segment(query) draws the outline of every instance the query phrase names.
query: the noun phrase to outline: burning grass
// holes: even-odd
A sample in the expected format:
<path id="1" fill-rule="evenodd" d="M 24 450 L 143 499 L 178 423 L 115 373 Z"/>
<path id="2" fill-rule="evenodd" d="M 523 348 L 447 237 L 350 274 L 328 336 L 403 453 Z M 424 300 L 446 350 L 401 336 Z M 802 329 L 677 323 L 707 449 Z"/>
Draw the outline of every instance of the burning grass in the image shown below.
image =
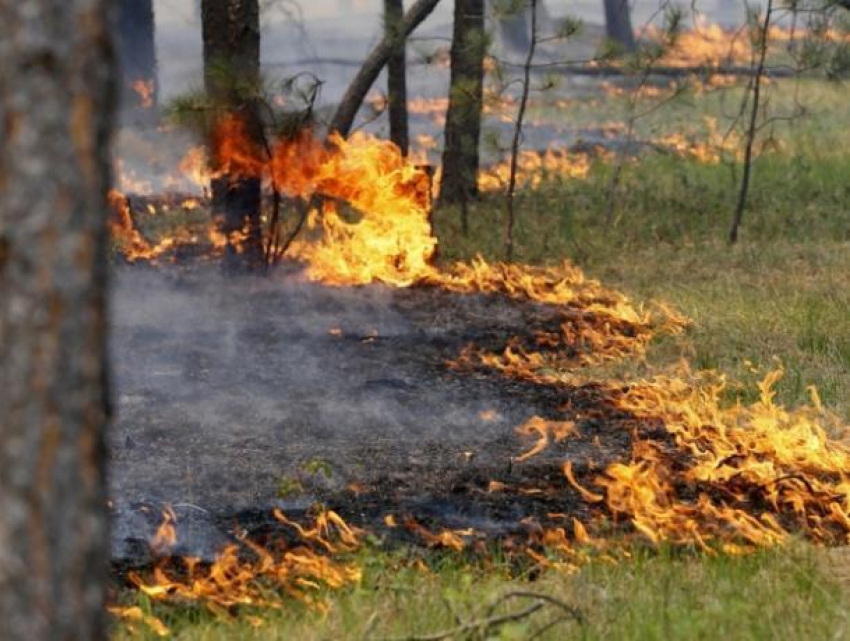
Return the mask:
<path id="1" fill-rule="evenodd" d="M 356 589 L 325 592 L 329 608 L 322 616 L 295 603 L 282 610 L 266 610 L 261 619 L 252 614 L 223 618 L 189 608 L 164 608 L 158 604 L 142 603 L 140 610 L 157 614 L 176 638 L 220 640 L 401 638 L 430 634 L 456 627 L 458 618 L 469 621 L 481 617 L 487 605 L 508 592 L 532 590 L 572 604 L 586 614 L 583 629 L 568 621 L 538 638 L 552 641 L 578 634 L 587 639 L 730 638 L 806 638 L 814 631 L 825 638 L 841 638 L 847 630 L 847 597 L 835 574 L 812 549 L 795 543 L 782 550 L 764 551 L 745 557 L 693 557 L 665 548 L 655 551 L 635 549 L 630 558 L 614 564 L 597 558 L 572 575 L 529 567 L 513 573 L 496 551 L 486 562 L 459 561 L 457 555 L 432 553 L 420 558 L 406 554 L 370 552 L 357 558 L 364 570 L 363 581 Z M 550 619 L 550 612 L 541 612 L 500 630 L 504 638 L 525 638 Z M 137 624 L 119 626 L 114 639 L 158 638 Z"/>
<path id="2" fill-rule="evenodd" d="M 283 598 L 293 599 L 310 607 L 322 609 L 325 604 L 315 596 L 323 588 L 338 589 L 359 583 L 362 576 L 361 569 L 354 563 L 339 558 L 360 548 L 363 532 L 349 525 L 333 511 L 322 511 L 306 526 L 290 520 L 278 510 L 273 515 L 284 528 L 267 547 L 247 539 L 226 546 L 210 564 L 196 558 L 172 558 L 169 553 L 176 541 L 173 510 L 165 510 L 163 521 L 151 543 L 152 551 L 161 559 L 152 571 L 147 572 L 131 571 L 125 579 L 147 599 L 175 604 L 198 604 L 217 616 L 226 618 L 238 608 L 259 611 L 283 608 Z M 135 605 L 114 605 L 109 611 L 126 622 L 132 631 L 137 623 L 159 636 L 169 636 L 170 630 L 159 618 Z M 286 539 L 294 539 L 294 543 L 286 545 Z"/>
<path id="3" fill-rule="evenodd" d="M 483 292 L 562 310 L 559 323 L 494 350 L 471 345 L 455 365 L 464 368 L 487 368 L 513 378 L 563 387 L 566 402 L 574 385 L 597 378 L 617 409 L 634 420 L 629 459 L 577 474 L 567 467 L 555 491 L 579 495 L 591 516 L 582 520 L 554 514 L 564 524 L 531 524 L 530 534 L 497 554 L 523 557 L 538 572 L 552 569 L 582 577 L 612 577 L 643 586 L 632 564 L 621 570 L 604 570 L 605 559 L 623 561 L 644 544 L 730 553 L 756 553 L 750 564 L 768 563 L 767 574 L 786 561 L 755 550 L 790 543 L 800 534 L 817 543 L 844 544 L 850 531 L 850 454 L 843 440 L 847 425 L 824 408 L 815 392 L 803 403 L 804 384 L 793 398 L 800 407 L 785 407 L 776 400 L 778 373 L 767 374 L 753 392 L 712 371 L 652 370 L 650 343 L 660 338 L 662 351 L 682 347 L 699 368 L 743 360 L 736 351 L 752 339 L 788 320 L 789 309 L 778 303 L 750 316 L 747 336 L 728 335 L 729 325 L 719 324 L 710 344 L 684 346 L 689 341 L 704 341 L 699 325 L 727 305 L 730 291 L 741 309 L 759 307 L 781 290 L 792 311 L 803 305 L 793 287 L 811 287 L 810 296 L 827 298 L 825 317 L 815 316 L 795 330 L 796 350 L 835 359 L 834 370 L 846 366 L 847 283 L 835 274 L 818 284 L 800 282 L 807 272 L 814 281 L 823 262 L 847 273 L 846 238 L 827 234 L 820 246 L 782 245 L 766 258 L 750 256 L 747 249 L 725 255 L 679 230 L 677 246 L 658 245 L 658 237 L 641 237 L 618 220 L 613 229 L 628 252 L 614 258 L 610 247 L 582 246 L 563 228 L 567 213 L 531 218 L 559 200 L 592 202 L 591 185 L 539 191 L 524 216 L 542 227 L 527 230 L 521 252 L 551 254 L 549 223 L 570 252 L 629 287 L 650 295 L 662 293 L 697 318 L 697 325 L 684 335 L 685 319 L 662 306 L 649 313 L 568 263 L 544 269 L 473 259 L 439 268 L 433 257 L 437 242 L 431 234 L 421 176 L 385 144 L 361 138 L 327 148 L 307 138 L 282 145 L 269 164 L 235 154 L 244 171 L 271 171 L 283 192 L 308 200 L 318 193 L 330 201 L 310 215 L 307 232 L 292 253 L 307 265 L 306 277 L 335 286 L 380 282 L 397 287 L 434 287 L 461 293 Z M 327 557 L 340 550 L 349 555 L 355 544 L 324 546 L 328 536 L 297 527 L 303 546 L 276 554 L 248 545 L 255 560 L 245 560 L 230 549 L 199 575 L 188 562 L 179 574 L 162 573 L 136 582 L 152 599 L 201 600 L 216 608 L 277 603 L 266 591 L 269 583 L 291 596 L 356 583 L 358 568 Z M 529 444 L 516 452 L 516 463 L 531 461 L 549 447 L 582 433 L 583 423 L 566 417 L 537 418 L 519 427 Z M 475 537 L 469 530 L 431 531 L 420 523 L 398 521 L 427 546 L 467 551 Z M 485 246 L 495 225 L 482 206 L 473 208 L 473 239 L 444 243 L 444 257 L 454 257 L 463 242 Z M 743 568 L 688 561 L 684 570 L 700 577 L 690 588 L 693 600 L 716 566 L 732 574 Z M 728 289 L 702 313 L 694 288 L 719 277 Z M 772 294 L 759 293 L 753 267 L 773 259 Z M 646 604 L 657 625 L 671 626 L 669 603 Z M 118 213 L 123 242 L 132 248 L 143 241 Z M 671 202 L 652 214 L 656 233 L 670 223 Z M 792 164 L 782 165 L 802 181 L 823 184 L 823 173 L 809 175 Z M 753 360 L 783 352 L 783 342 L 757 347 Z M 551 487 L 509 487 L 493 485 L 493 492 L 553 491 Z M 657 178 L 634 198 L 664 195 Z M 332 597 L 341 609 L 364 598 L 355 588 L 352 596 Z M 820 594 L 808 579 L 815 571 L 807 568 L 798 581 L 812 594 Z M 732 274 L 706 269 L 706 251 Z M 795 226 L 773 213 L 774 233 Z M 804 273 L 787 273 L 789 256 L 802 263 Z M 351 203 L 359 215 L 349 217 L 337 202 Z M 827 391 L 830 401 L 840 397 L 847 384 Z M 819 595 L 821 607 L 832 612 L 834 601 Z M 125 610 L 128 619 L 143 619 L 148 613 Z M 355 531 L 335 521 L 339 537 Z M 684 617 L 700 630 L 705 621 Z M 438 231 L 455 223 L 438 219 Z M 741 289 L 747 285 L 753 288 L 752 300 Z M 626 590 L 620 605 L 635 597 Z M 677 198 L 675 184 L 667 195 Z"/>

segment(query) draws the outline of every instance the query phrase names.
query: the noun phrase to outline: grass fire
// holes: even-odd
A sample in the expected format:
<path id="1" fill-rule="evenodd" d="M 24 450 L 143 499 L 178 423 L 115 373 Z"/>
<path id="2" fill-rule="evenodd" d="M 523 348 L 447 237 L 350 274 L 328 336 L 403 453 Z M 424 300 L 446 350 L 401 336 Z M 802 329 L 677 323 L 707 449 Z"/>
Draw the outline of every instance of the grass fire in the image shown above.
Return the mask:
<path id="1" fill-rule="evenodd" d="M 850 171 L 846 81 L 850 67 L 850 14 L 846 2 L 634 6 L 612 1 L 566 9 L 542 0 L 502 3 L 479 0 L 354 2 L 201 2 L 193 9 L 166 2 L 83 3 L 28 0 L 0 12 L 2 133 L 0 175 L 0 343 L 4 366 L 0 537 L 0 607 L 10 639 L 83 638 L 285 639 L 844 638 L 850 601 Z"/>

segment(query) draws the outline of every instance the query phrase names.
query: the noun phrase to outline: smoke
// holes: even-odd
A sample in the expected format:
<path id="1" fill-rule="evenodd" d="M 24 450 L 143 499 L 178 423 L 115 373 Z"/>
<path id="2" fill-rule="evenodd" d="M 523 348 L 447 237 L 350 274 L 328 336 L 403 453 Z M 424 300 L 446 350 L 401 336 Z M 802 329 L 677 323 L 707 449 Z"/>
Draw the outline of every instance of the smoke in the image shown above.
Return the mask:
<path id="1" fill-rule="evenodd" d="M 490 381 L 452 373 L 444 362 L 457 356 L 471 333 L 503 324 L 518 330 L 523 318 L 514 307 L 480 296 L 454 296 L 435 290 L 395 290 L 384 287 L 330 288 L 305 282 L 298 274 L 276 274 L 269 278 L 224 278 L 214 266 L 162 269 L 138 267 L 116 269 L 112 292 L 112 366 L 117 417 L 110 435 L 110 492 L 116 514 L 115 555 L 131 554 L 142 521 L 151 527 L 150 508 L 140 517 L 138 506 L 188 505 L 184 527 L 192 527 L 186 545 L 196 538 L 200 553 L 221 536 L 214 528 L 209 537 L 199 534 L 220 517 L 250 509 L 303 509 L 316 499 L 337 494 L 350 486 L 377 487 L 393 482 L 410 494 L 421 492 L 421 469 L 445 482 L 471 466 L 507 466 L 520 445 L 503 446 L 517 424 L 541 411 L 536 401 L 513 397 Z"/>

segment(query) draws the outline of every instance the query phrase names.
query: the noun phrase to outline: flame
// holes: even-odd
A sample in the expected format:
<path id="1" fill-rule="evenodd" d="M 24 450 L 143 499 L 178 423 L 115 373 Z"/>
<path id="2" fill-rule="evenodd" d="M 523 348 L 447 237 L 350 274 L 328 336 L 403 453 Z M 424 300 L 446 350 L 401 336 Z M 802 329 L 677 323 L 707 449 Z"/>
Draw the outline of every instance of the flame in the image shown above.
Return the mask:
<path id="1" fill-rule="evenodd" d="M 430 230 L 428 177 L 391 144 L 362 134 L 320 142 L 307 131 L 275 144 L 270 154 L 261 153 L 246 137 L 238 119 L 222 122 L 214 165 L 231 175 L 269 178 L 284 195 L 305 201 L 309 212 L 304 231 L 289 248 L 293 257 L 304 262 L 306 278 L 336 287 L 380 283 L 395 287 L 428 286 L 459 293 L 483 293 L 545 304 L 551 313 L 547 320 L 493 352 L 470 345 L 453 366 L 494 368 L 504 375 L 568 388 L 573 370 L 609 360 L 643 355 L 657 333 L 680 333 L 690 321 L 660 303 L 649 310 L 635 305 L 624 295 L 607 289 L 569 263 L 544 268 L 486 262 L 481 258 L 440 269 L 433 262 L 438 243 Z M 850 542 L 850 451 L 827 436 L 827 417 L 814 396 L 812 406 L 791 410 L 776 405 L 773 388 L 780 374 L 772 374 L 762 384 L 756 405 L 727 407 L 722 401 L 723 378 L 711 372 L 634 381 L 598 383 L 618 410 L 648 424 L 661 425 L 669 439 L 656 441 L 634 434 L 630 460 L 611 464 L 589 482 L 578 483 L 569 464 L 563 468 L 566 481 L 592 509 L 629 524 L 652 543 L 671 542 L 713 551 L 718 546 L 731 552 L 781 543 L 793 532 L 802 531 L 818 542 Z M 264 600 L 250 584 L 258 576 L 275 580 L 289 591 L 319 584 L 346 585 L 358 576 L 355 568 L 337 565 L 324 555 L 356 548 L 358 533 L 331 512 L 319 518 L 311 529 L 278 516 L 279 521 L 294 531 L 306 544 L 279 557 L 245 542 L 257 559 L 245 565 L 237 547 L 228 548 L 208 571 L 187 560 L 189 580 L 177 580 L 160 567 L 152 585 L 139 580 L 138 586 L 155 598 L 173 596 L 203 600 L 221 607 Z M 519 434 L 538 438 L 517 460 L 526 461 L 550 444 L 579 433 L 574 421 L 535 417 L 518 428 Z M 117 235 L 141 254 L 155 255 L 159 247 L 150 247 L 134 228 L 126 197 L 114 196 Z M 404 527 L 430 545 L 462 550 L 472 530 L 445 530 L 435 533 L 410 519 Z M 543 531 L 541 543 L 570 549 L 564 528 Z M 599 541 L 584 524 L 573 525 L 573 539 L 585 543 Z M 546 159 L 537 155 L 528 171 L 539 173 Z M 707 151 L 692 151 L 696 157 L 710 158 Z M 525 493 L 541 493 L 541 488 L 523 488 Z"/>
<path id="2" fill-rule="evenodd" d="M 755 52 L 747 28 L 730 29 L 711 22 L 706 17 L 698 16 L 692 28 L 678 34 L 673 45 L 661 60 L 662 64 L 678 67 L 719 67 L 751 64 Z M 787 46 L 794 38 L 801 39 L 812 34 L 806 29 L 798 29 L 796 34 L 789 28 L 777 24 L 769 28 L 768 39 L 768 48 L 773 49 L 779 46 Z M 848 42 L 848 35 L 837 29 L 827 28 L 821 36 L 826 40 L 833 42 Z M 662 35 L 661 30 L 651 25 L 647 30 L 648 38 L 661 39 Z"/>
<path id="3" fill-rule="evenodd" d="M 159 564 L 148 578 L 134 571 L 128 575 L 130 582 L 151 599 L 157 601 L 188 601 L 203 604 L 215 614 L 237 606 L 279 608 L 283 605 L 273 589 L 317 607 L 322 605 L 312 595 L 320 586 L 338 588 L 359 583 L 362 571 L 355 565 L 334 560 L 331 556 L 355 551 L 360 545 L 362 531 L 349 525 L 333 511 L 324 511 L 315 516 L 312 525 L 302 525 L 289 519 L 277 509 L 273 514 L 280 524 L 293 530 L 299 542 L 277 554 L 244 538 L 239 545 L 228 545 L 210 565 L 190 557 L 180 560 L 179 567 L 171 567 L 175 562 Z M 112 606 L 109 611 L 126 619 L 143 621 L 160 634 L 168 630 L 157 618 L 142 616 L 137 608 Z M 173 545 L 173 528 L 176 518 L 173 511 L 167 511 L 160 532 L 166 531 L 166 537 Z"/>
<path id="4" fill-rule="evenodd" d="M 521 462 L 530 458 L 547 448 L 550 442 L 550 436 L 556 443 L 578 432 L 573 421 L 556 421 L 544 419 L 538 416 L 534 416 L 516 429 L 517 433 L 523 436 L 530 436 L 537 435 L 538 439 L 532 448 L 516 458 L 516 461 Z"/>
<path id="5" fill-rule="evenodd" d="M 154 106 L 155 80 L 137 79 L 131 83 L 131 89 L 136 93 L 139 98 L 140 104 L 142 108 L 149 109 Z"/>
<path id="6" fill-rule="evenodd" d="M 151 548 L 156 556 L 164 556 L 171 551 L 177 541 L 176 523 L 177 519 L 176 515 L 172 507 L 166 506 L 163 511 L 163 519 L 151 543 Z"/>
<path id="7" fill-rule="evenodd" d="M 447 97 L 426 98 L 424 97 L 415 97 L 408 100 L 408 111 L 412 114 L 422 115 L 428 117 L 436 125 L 441 127 L 445 125 L 447 111 L 449 102 Z"/>
<path id="8" fill-rule="evenodd" d="M 618 398 L 618 407 L 639 417 L 660 418 L 675 441 L 676 449 L 670 452 L 640 439 L 635 444 L 631 463 L 612 465 L 596 483 L 605 489 L 607 503 L 613 512 L 627 514 L 639 530 L 653 541 L 664 540 L 694 543 L 702 547 L 710 540 L 761 546 L 781 543 L 793 530 L 801 530 L 817 541 L 844 544 L 850 541 L 850 451 L 845 444 L 830 439 L 824 426 L 840 427 L 837 417 L 827 415 L 814 394 L 811 405 L 791 410 L 776 404 L 774 387 L 783 375 L 782 370 L 774 370 L 759 385 L 760 399 L 752 405 L 725 407 L 720 398 L 726 384 L 725 377 L 711 371 L 693 375 L 692 380 L 662 376 L 632 385 Z M 678 452 L 687 455 L 690 467 L 678 473 L 674 459 Z M 697 498 L 684 498 L 682 487 L 690 488 Z"/>
<path id="9" fill-rule="evenodd" d="M 139 606 L 129 606 L 125 607 L 119 606 L 108 606 L 107 610 L 112 614 L 119 617 L 125 621 L 130 623 L 139 622 L 144 623 L 155 634 L 160 637 L 168 637 L 170 634 L 170 629 L 158 618 L 150 614 L 145 613 Z"/>
<path id="10" fill-rule="evenodd" d="M 437 548 L 444 548 L 459 552 L 465 548 L 467 543 L 465 537 L 472 537 L 476 531 L 472 528 L 451 530 L 449 529 L 443 529 L 436 533 L 432 532 L 413 518 L 407 518 L 404 524 L 406 529 L 420 538 L 428 547 Z"/>
<path id="11" fill-rule="evenodd" d="M 517 186 L 535 188 L 548 179 L 556 178 L 565 179 L 581 179 L 586 178 L 590 170 L 592 159 L 588 153 L 571 152 L 554 148 L 550 148 L 542 153 L 530 150 L 521 150 L 518 155 L 517 176 Z M 510 160 L 505 160 L 491 167 L 483 169 L 479 175 L 478 184 L 481 191 L 495 191 L 504 190 L 508 184 L 510 173 Z"/>

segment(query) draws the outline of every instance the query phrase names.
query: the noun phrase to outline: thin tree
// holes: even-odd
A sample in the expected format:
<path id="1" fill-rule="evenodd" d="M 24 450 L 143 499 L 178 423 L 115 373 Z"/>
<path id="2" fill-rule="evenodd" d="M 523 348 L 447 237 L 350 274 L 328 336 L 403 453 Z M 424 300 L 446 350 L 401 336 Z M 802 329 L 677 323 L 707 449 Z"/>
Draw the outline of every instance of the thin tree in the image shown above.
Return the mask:
<path id="1" fill-rule="evenodd" d="M 484 0 L 455 0 L 453 34 L 451 50 L 451 74 L 449 98 L 444 137 L 444 148 L 442 162 L 443 170 L 439 201 L 443 204 L 459 204 L 464 205 L 478 196 L 477 182 L 479 166 L 479 151 L 483 102 L 484 62 L 487 46 L 484 18 Z"/>
<path id="2" fill-rule="evenodd" d="M 632 52 L 636 50 L 636 43 L 633 30 L 628 0 L 603 0 L 605 17 L 606 33 L 608 40 L 615 44 L 625 52 Z"/>
<path id="3" fill-rule="evenodd" d="M 205 89 L 216 111 L 210 143 L 213 171 L 219 173 L 219 149 L 222 142 L 217 135 L 216 123 L 224 117 L 238 119 L 252 142 L 257 145 L 258 155 L 262 145 L 262 129 L 257 98 L 260 81 L 260 40 L 259 7 L 257 0 L 201 0 Z M 261 219 L 261 178 L 225 174 L 213 179 L 211 186 L 213 215 L 221 218 L 221 230 L 229 238 L 224 264 L 231 268 L 238 266 L 257 268 L 263 263 Z"/>
<path id="4" fill-rule="evenodd" d="M 104 439 L 108 414 L 106 379 L 106 290 L 107 196 L 110 180 L 109 141 L 117 86 L 111 45 L 110 0 L 23 0 L 0 3 L 0 132 L 0 448 L 0 636 L 6 641 L 54 639 L 106 639 L 104 606 L 109 554 Z"/>
<path id="5" fill-rule="evenodd" d="M 157 103 L 157 67 L 155 45 L 155 21 L 153 0 L 119 0 L 118 56 L 121 72 L 121 101 L 124 108 L 134 112 L 134 118 L 140 118 L 147 114 L 154 114 L 152 107 Z"/>
<path id="6" fill-rule="evenodd" d="M 386 34 L 365 60 L 344 94 L 329 125 L 329 132 L 338 134 L 344 137 L 349 135 L 357 113 L 367 94 L 382 70 L 398 47 L 433 11 L 440 0 L 416 0 L 400 21 L 398 28 L 391 33 Z"/>
<path id="7" fill-rule="evenodd" d="M 387 66 L 388 107 L 390 131 L 390 139 L 401 151 L 404 156 L 408 155 L 409 145 L 406 70 L 406 39 L 403 34 L 398 38 L 394 32 L 400 28 L 403 18 L 403 0 L 384 0 L 384 16 L 386 37 L 397 43 L 388 61 Z"/>
<path id="8" fill-rule="evenodd" d="M 754 145 L 758 128 L 758 117 L 760 106 L 761 91 L 769 42 L 772 7 L 772 0 L 768 0 L 764 14 L 755 35 L 755 41 L 757 61 L 755 73 L 750 82 L 750 88 L 752 92 L 752 102 L 750 106 L 749 122 L 746 130 L 742 180 L 740 186 L 737 201 L 729 234 L 729 244 L 737 243 L 739 230 L 747 200 L 752 167 Z"/>
<path id="9" fill-rule="evenodd" d="M 511 147 L 509 182 L 506 197 L 506 217 L 504 237 L 505 257 L 508 262 L 513 261 L 514 243 L 515 207 L 515 194 L 519 152 L 522 140 L 522 133 L 524 118 L 530 91 L 531 74 L 537 43 L 537 0 L 530 0 L 530 33 L 529 46 L 523 69 L 523 81 L 521 94 Z"/>

